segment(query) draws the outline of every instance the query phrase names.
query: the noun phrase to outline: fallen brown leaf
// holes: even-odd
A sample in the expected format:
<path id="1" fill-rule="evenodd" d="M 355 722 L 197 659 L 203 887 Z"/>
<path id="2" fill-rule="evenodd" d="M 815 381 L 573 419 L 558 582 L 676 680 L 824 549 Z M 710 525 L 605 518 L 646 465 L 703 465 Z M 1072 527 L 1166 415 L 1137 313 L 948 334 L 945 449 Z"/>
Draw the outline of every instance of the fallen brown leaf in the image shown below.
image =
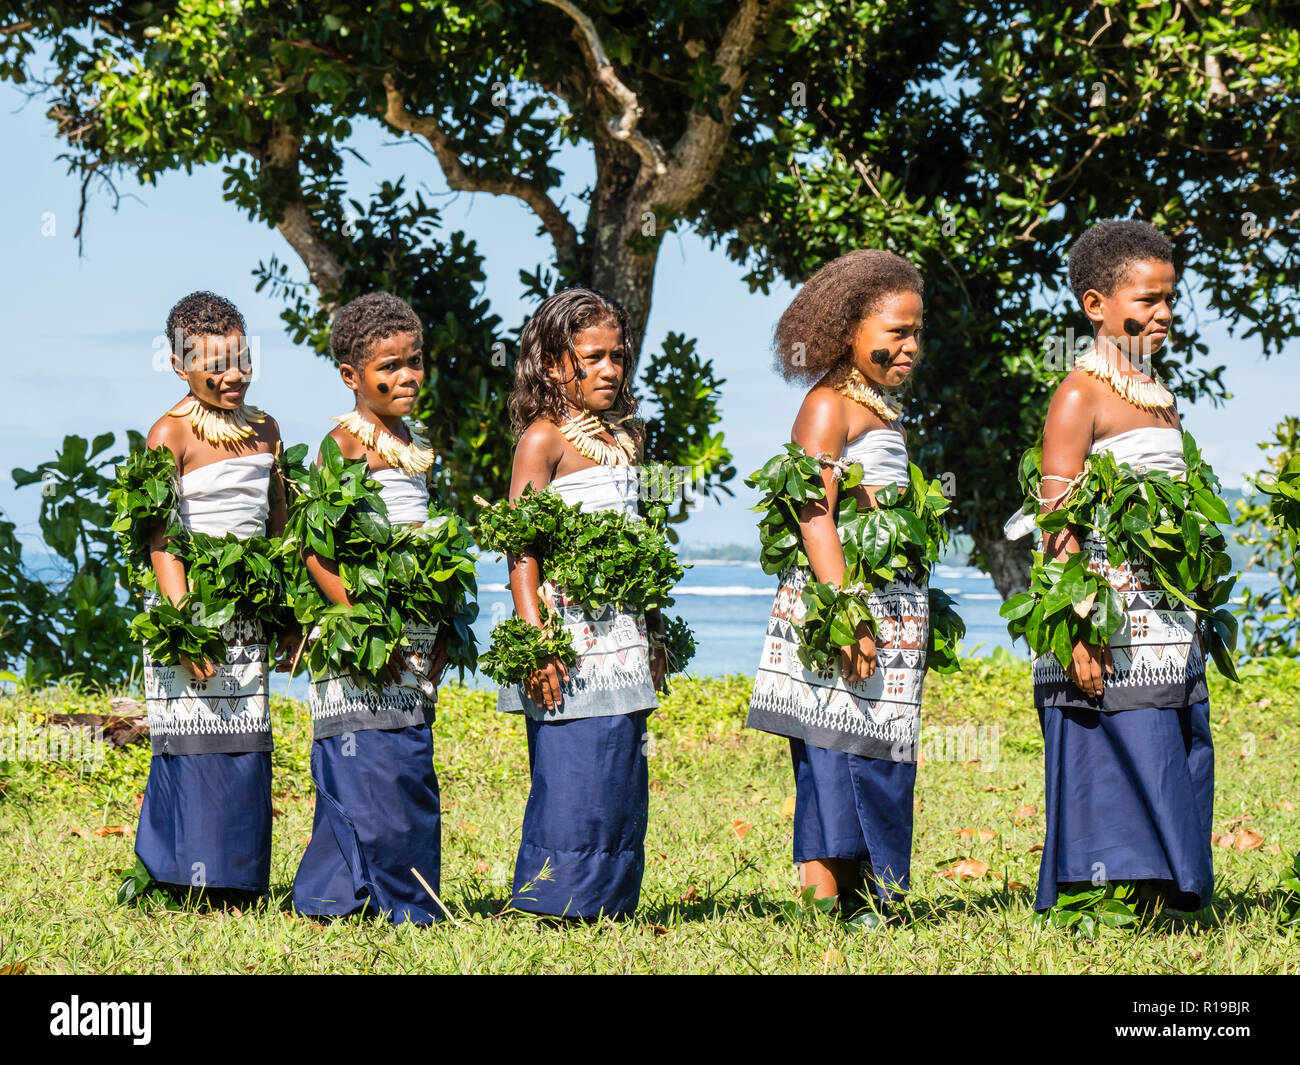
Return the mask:
<path id="1" fill-rule="evenodd" d="M 988 792 L 999 792 L 1007 790 L 1001 786 L 999 786 L 990 784 L 984 786 L 981 790 Z"/>
<path id="2" fill-rule="evenodd" d="M 1235 837 L 1230 833 L 1224 833 L 1216 836 L 1212 835 L 1212 842 L 1217 846 L 1221 848 L 1232 848 Z"/>
<path id="3" fill-rule="evenodd" d="M 697 901 L 700 897 L 697 888 L 692 884 L 681 897 L 680 901 L 684 903 L 689 903 Z"/>
<path id="4" fill-rule="evenodd" d="M 733 821 L 732 829 L 737 838 L 745 838 L 752 828 L 752 824 L 746 821 L 740 819 Z"/>
<path id="5" fill-rule="evenodd" d="M 1264 838 L 1261 834 L 1250 828 L 1244 828 L 1238 835 L 1232 849 L 1239 851 L 1246 851 L 1259 849 L 1263 844 Z"/>
<path id="6" fill-rule="evenodd" d="M 16 962 L 4 966 L 0 966 L 0 975 L 21 975 L 27 972 L 27 964 L 24 962 Z"/>
<path id="7" fill-rule="evenodd" d="M 781 814 L 784 818 L 792 818 L 794 814 L 796 805 L 796 798 L 793 796 L 788 796 L 782 802 L 780 810 Z"/>
<path id="8" fill-rule="evenodd" d="M 978 828 L 974 826 L 970 826 L 954 831 L 960 837 L 972 839 L 978 838 L 982 842 L 988 842 L 998 834 L 993 830 L 982 828 Z"/>
<path id="9" fill-rule="evenodd" d="M 480 828 L 476 825 L 471 823 L 459 822 L 458 827 L 463 831 L 470 835 L 478 834 Z"/>
<path id="10" fill-rule="evenodd" d="M 97 827 L 93 832 L 98 837 L 121 836 L 126 834 L 128 830 L 125 826 L 117 825 L 106 825 Z"/>
<path id="11" fill-rule="evenodd" d="M 1272 854 L 1280 854 L 1280 846 L 1275 844 L 1271 845 L 1266 845 L 1262 847 L 1263 850 Z"/>
<path id="12" fill-rule="evenodd" d="M 142 793 L 136 793 L 133 797 L 133 804 L 137 809 L 142 807 L 144 797 Z"/>
<path id="13" fill-rule="evenodd" d="M 1230 826 L 1239 824 L 1253 820 L 1253 816 L 1247 813 L 1245 813 L 1223 822 L 1225 826 Z"/>
<path id="14" fill-rule="evenodd" d="M 668 930 L 665 926 L 659 925 L 651 925 L 650 928 L 653 936 L 658 937 L 668 935 Z"/>
<path id="15" fill-rule="evenodd" d="M 956 880 L 964 880 L 980 878 L 987 874 L 989 867 L 987 863 L 973 859 L 963 859 L 949 867 L 936 873 L 938 877 Z"/>
<path id="16" fill-rule="evenodd" d="M 1037 807 L 1033 805 L 1025 805 L 1016 809 L 1012 814 L 1013 821 L 1020 823 L 1035 817 L 1039 812 Z"/>
<path id="17" fill-rule="evenodd" d="M 1044 845 L 1036 844 L 1029 847 L 1027 853 L 1042 852 L 1044 849 Z"/>
<path id="18" fill-rule="evenodd" d="M 310 929 L 314 931 L 324 931 L 324 926 L 317 922 L 312 922 L 309 926 Z"/>
<path id="19" fill-rule="evenodd" d="M 821 956 L 821 961 L 824 965 L 831 966 L 841 966 L 845 965 L 845 956 L 837 949 L 831 948 Z"/>
<path id="20" fill-rule="evenodd" d="M 485 874 L 489 872 L 490 867 L 488 861 L 480 860 L 475 863 L 475 872 L 479 874 Z"/>
<path id="21" fill-rule="evenodd" d="M 88 829 L 80 828 L 75 828 L 70 830 L 67 834 L 71 836 L 76 836 L 85 839 L 89 839 L 91 835 Z"/>

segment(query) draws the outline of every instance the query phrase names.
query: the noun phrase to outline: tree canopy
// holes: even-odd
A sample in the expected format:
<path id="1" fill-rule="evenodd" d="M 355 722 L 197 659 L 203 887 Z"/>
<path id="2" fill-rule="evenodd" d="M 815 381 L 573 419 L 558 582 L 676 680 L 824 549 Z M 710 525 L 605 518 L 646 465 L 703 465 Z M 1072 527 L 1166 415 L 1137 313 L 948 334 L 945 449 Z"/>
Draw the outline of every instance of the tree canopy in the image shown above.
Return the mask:
<path id="1" fill-rule="evenodd" d="M 479 294 L 486 266 L 466 233 L 445 231 L 438 211 L 404 181 L 379 185 L 365 202 L 348 200 L 339 173 L 356 124 L 366 119 L 421 140 L 450 189 L 514 197 L 533 210 L 554 256 L 520 281 L 537 298 L 569 283 L 593 284 L 626 305 L 640 336 L 650 313 L 657 254 L 665 233 L 690 226 L 743 265 L 754 289 L 805 278 L 828 259 L 857 246 L 890 247 L 927 274 L 926 351 L 906 406 L 922 469 L 952 475 L 955 520 L 1004 594 L 1024 585 L 1028 549 L 1001 540 L 1001 521 L 1019 505 L 1013 459 L 1037 436 L 1067 328 L 1088 330 L 1065 287 L 1064 251 L 1085 226 L 1108 217 L 1145 217 L 1173 240 L 1187 293 L 1202 292 L 1208 313 L 1273 354 L 1298 331 L 1295 245 L 1298 19 L 1250 0 L 1117 2 L 832 0 L 498 0 L 475 4 L 188 0 L 178 3 L 12 3 L 0 35 L 0 76 L 24 83 L 47 104 L 85 189 L 126 170 L 141 180 L 211 162 L 227 168 L 223 195 L 254 219 L 279 229 L 301 262 L 260 262 L 258 280 L 283 297 L 289 333 L 325 355 L 329 310 L 361 292 L 384 288 L 408 299 L 424 320 L 431 372 L 422 411 L 442 459 L 438 470 L 452 502 L 504 489 L 512 444 L 503 427 L 514 337 Z M 692 339 L 673 332 L 640 368 L 653 459 L 705 470 L 711 490 L 722 490 L 735 471 L 716 423 L 721 382 Z M 1183 396 L 1223 395 L 1222 371 L 1200 337 L 1200 315 L 1185 316 L 1158 364 Z M 561 152 L 589 149 L 596 173 L 577 213 L 565 207 Z M 33 69 L 48 48 L 49 69 Z"/>

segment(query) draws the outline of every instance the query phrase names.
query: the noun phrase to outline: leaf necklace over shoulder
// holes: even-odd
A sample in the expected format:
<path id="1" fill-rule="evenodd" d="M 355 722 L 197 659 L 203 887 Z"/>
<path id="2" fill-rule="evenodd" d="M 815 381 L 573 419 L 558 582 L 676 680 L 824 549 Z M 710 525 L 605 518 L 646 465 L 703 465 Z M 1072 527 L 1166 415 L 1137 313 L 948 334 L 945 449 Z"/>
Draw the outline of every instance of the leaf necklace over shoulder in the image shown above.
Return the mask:
<path id="1" fill-rule="evenodd" d="M 208 407 L 192 395 L 175 408 L 168 412 L 171 417 L 187 418 L 196 435 L 199 439 L 212 444 L 225 445 L 237 443 L 256 435 L 257 427 L 266 421 L 267 415 L 260 409 L 244 403 L 232 410 Z"/>
<path id="2" fill-rule="evenodd" d="M 558 428 L 561 433 L 575 448 L 579 453 L 603 465 L 635 465 L 637 458 L 635 441 L 625 429 L 612 425 L 603 417 L 585 408 L 581 413 L 573 416 Z M 600 439 L 598 433 L 608 430 L 614 438 L 615 443 L 611 445 Z"/>
<path id="3" fill-rule="evenodd" d="M 354 410 L 332 419 L 364 445 L 377 453 L 391 466 L 409 474 L 417 475 L 427 472 L 433 464 L 435 452 L 427 446 L 423 438 L 408 426 L 412 440 L 408 443 L 402 441 L 383 428 L 365 418 Z"/>
<path id="4" fill-rule="evenodd" d="M 1176 399 L 1153 371 L 1150 381 L 1140 381 L 1136 377 L 1122 374 L 1094 346 L 1075 360 L 1074 367 L 1109 384 L 1124 400 L 1142 409 L 1150 411 L 1172 408 Z"/>
<path id="5" fill-rule="evenodd" d="M 901 411 L 892 407 L 880 390 L 866 380 L 857 367 L 850 364 L 847 371 L 840 371 L 838 375 L 829 382 L 836 392 L 849 398 L 870 410 L 886 422 L 893 422 L 901 419 Z"/>

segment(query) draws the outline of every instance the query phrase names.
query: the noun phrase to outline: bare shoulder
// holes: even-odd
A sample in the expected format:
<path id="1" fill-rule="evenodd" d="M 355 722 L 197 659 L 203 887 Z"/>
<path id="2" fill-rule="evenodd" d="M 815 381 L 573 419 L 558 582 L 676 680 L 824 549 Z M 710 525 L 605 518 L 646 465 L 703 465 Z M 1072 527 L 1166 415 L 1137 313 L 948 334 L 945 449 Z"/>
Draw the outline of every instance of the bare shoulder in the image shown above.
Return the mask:
<path id="1" fill-rule="evenodd" d="M 1053 394 L 1049 409 L 1048 418 L 1059 417 L 1076 418 L 1087 412 L 1090 420 L 1092 411 L 1098 400 L 1098 381 L 1090 375 L 1075 370 L 1070 372 L 1057 387 Z"/>
<path id="2" fill-rule="evenodd" d="M 367 453 L 365 447 L 356 437 L 341 426 L 337 426 L 326 435 L 325 439 L 332 439 L 339 447 L 342 457 L 349 462 L 365 457 Z"/>
<path id="3" fill-rule="evenodd" d="M 158 419 L 151 427 L 146 437 L 146 446 L 151 449 L 165 446 L 180 458 L 187 442 L 188 434 L 188 425 L 184 419 L 174 417 L 169 412 Z"/>
<path id="4" fill-rule="evenodd" d="M 836 450 L 838 446 L 843 444 L 847 436 L 847 421 L 844 398 L 832 388 L 820 384 L 809 391 L 802 404 L 794 424 L 792 436 L 808 450 Z"/>
<path id="5" fill-rule="evenodd" d="M 539 418 L 527 426 L 518 440 L 515 451 L 516 462 L 522 460 L 534 463 L 548 462 L 552 465 L 556 464 L 564 453 L 566 442 L 558 427 L 548 419 Z"/>

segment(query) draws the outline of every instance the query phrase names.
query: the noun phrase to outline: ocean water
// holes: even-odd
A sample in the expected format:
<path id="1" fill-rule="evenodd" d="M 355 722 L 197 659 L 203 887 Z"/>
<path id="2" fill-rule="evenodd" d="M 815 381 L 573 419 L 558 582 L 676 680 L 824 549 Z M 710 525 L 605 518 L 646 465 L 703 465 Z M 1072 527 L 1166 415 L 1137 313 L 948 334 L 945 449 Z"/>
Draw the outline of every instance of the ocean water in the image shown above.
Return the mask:
<path id="1" fill-rule="evenodd" d="M 765 574 L 757 562 L 728 562 L 704 560 L 692 564 L 675 590 L 675 604 L 666 611 L 681 616 L 694 631 L 698 649 L 688 672 L 701 676 L 717 676 L 731 673 L 752 674 L 759 660 L 767 621 L 778 583 L 777 576 Z M 990 577 L 974 567 L 940 564 L 932 575 L 932 583 L 952 596 L 968 630 L 960 648 L 964 656 L 981 657 L 1001 647 L 1027 660 L 1029 655 L 1023 643 L 1013 644 L 998 613 L 1002 600 Z M 488 647 L 492 625 L 513 613 L 505 562 L 487 554 L 478 561 L 479 618 L 474 628 L 481 649 Z M 1272 573 L 1249 573 L 1239 581 L 1259 590 L 1276 583 Z M 305 699 L 308 684 L 302 674 L 289 687 L 289 694 Z M 466 685 L 479 688 L 492 687 L 492 682 L 480 674 L 466 675 Z M 288 685 L 284 674 L 273 674 L 272 689 L 283 693 Z"/>

